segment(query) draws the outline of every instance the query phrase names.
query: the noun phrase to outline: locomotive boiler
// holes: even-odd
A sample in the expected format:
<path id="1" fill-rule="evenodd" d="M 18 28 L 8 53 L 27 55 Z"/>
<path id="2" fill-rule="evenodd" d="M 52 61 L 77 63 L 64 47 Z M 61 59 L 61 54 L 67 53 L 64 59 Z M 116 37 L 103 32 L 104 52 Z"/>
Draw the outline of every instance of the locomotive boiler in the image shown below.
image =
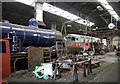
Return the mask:
<path id="1" fill-rule="evenodd" d="M 20 42 L 23 47 L 33 46 L 48 47 L 55 45 L 57 39 L 58 40 L 62 40 L 62 35 L 59 31 L 53 30 L 44 29 L 33 27 L 25 26 L 14 24 L 4 22 L 0 22 L 1 26 L 0 24 L 0 29 L 2 30 L 1 35 L 2 33 L 2 39 L 7 38 L 12 38 L 12 40 L 19 39 Z M 17 36 L 17 38 L 16 38 L 12 36 Z"/>

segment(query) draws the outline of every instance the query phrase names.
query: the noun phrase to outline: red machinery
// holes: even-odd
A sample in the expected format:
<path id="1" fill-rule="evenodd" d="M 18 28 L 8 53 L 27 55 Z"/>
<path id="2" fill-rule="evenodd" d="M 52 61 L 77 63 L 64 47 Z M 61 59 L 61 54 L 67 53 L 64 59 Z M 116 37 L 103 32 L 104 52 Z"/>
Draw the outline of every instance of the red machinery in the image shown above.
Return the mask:
<path id="1" fill-rule="evenodd" d="M 0 51 L 0 61 L 2 61 L 2 64 L 0 64 L 0 69 L 1 67 L 0 72 L 0 76 L 3 76 L 1 78 L 7 77 L 11 74 L 10 61 L 10 48 L 9 41 L 7 40 L 0 40 L 0 44 L 2 48 Z"/>
<path id="2" fill-rule="evenodd" d="M 83 48 L 85 50 L 91 49 L 91 47 L 92 47 L 90 42 L 85 42 L 87 43 L 83 42 L 73 42 L 71 45 L 72 48 L 77 48 L 75 49 L 79 48 Z"/>

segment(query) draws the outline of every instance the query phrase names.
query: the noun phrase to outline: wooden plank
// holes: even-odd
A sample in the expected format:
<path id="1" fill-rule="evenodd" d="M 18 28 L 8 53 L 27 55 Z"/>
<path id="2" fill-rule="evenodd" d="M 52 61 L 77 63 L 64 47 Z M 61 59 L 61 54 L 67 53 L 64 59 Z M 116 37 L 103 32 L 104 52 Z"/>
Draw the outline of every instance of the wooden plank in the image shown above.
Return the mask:
<path id="1" fill-rule="evenodd" d="M 100 62 L 98 61 L 91 61 L 92 66 L 96 66 L 94 65 L 100 66 Z"/>
<path id="2" fill-rule="evenodd" d="M 36 67 L 34 66 L 41 65 L 39 64 L 44 62 L 43 53 L 42 49 L 40 48 L 28 48 L 28 69 L 30 70 L 34 70 L 35 68 Z"/>
<path id="3" fill-rule="evenodd" d="M 99 61 L 91 61 L 91 64 L 95 64 L 99 63 Z"/>
<path id="4" fill-rule="evenodd" d="M 28 66 L 29 70 L 34 70 L 35 68 L 35 66 L 42 64 L 40 63 L 50 62 L 51 60 L 51 52 L 48 50 L 51 48 L 47 47 L 41 47 L 39 48 L 28 48 Z"/>

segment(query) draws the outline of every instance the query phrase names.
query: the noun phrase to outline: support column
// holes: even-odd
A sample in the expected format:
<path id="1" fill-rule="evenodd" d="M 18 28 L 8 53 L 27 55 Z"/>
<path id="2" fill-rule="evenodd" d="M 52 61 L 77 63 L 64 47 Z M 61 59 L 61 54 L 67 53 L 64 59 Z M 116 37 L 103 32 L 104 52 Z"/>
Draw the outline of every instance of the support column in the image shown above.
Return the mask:
<path id="1" fill-rule="evenodd" d="M 109 42 L 108 46 L 111 52 L 113 51 L 112 40 L 113 40 L 113 36 L 112 35 L 107 38 L 109 38 Z"/>

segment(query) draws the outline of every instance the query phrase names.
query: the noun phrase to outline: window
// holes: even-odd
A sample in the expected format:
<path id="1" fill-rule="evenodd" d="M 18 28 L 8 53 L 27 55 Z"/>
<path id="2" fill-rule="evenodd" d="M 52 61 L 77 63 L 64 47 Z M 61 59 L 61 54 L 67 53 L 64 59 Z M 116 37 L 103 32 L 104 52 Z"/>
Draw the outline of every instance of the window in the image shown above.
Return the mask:
<path id="1" fill-rule="evenodd" d="M 78 38 L 75 39 L 78 40 Z"/>
<path id="2" fill-rule="evenodd" d="M 72 37 L 71 40 L 74 41 L 75 41 L 75 37 Z"/>
<path id="3" fill-rule="evenodd" d="M 98 43 L 96 42 L 93 43 L 94 46 L 98 46 Z"/>
<path id="4" fill-rule="evenodd" d="M 0 47 L 3 49 L 0 49 L 0 53 L 6 53 L 6 43 L 4 42 L 0 42 Z"/>
<path id="5" fill-rule="evenodd" d="M 68 37 L 68 39 L 71 39 L 71 37 Z"/>

